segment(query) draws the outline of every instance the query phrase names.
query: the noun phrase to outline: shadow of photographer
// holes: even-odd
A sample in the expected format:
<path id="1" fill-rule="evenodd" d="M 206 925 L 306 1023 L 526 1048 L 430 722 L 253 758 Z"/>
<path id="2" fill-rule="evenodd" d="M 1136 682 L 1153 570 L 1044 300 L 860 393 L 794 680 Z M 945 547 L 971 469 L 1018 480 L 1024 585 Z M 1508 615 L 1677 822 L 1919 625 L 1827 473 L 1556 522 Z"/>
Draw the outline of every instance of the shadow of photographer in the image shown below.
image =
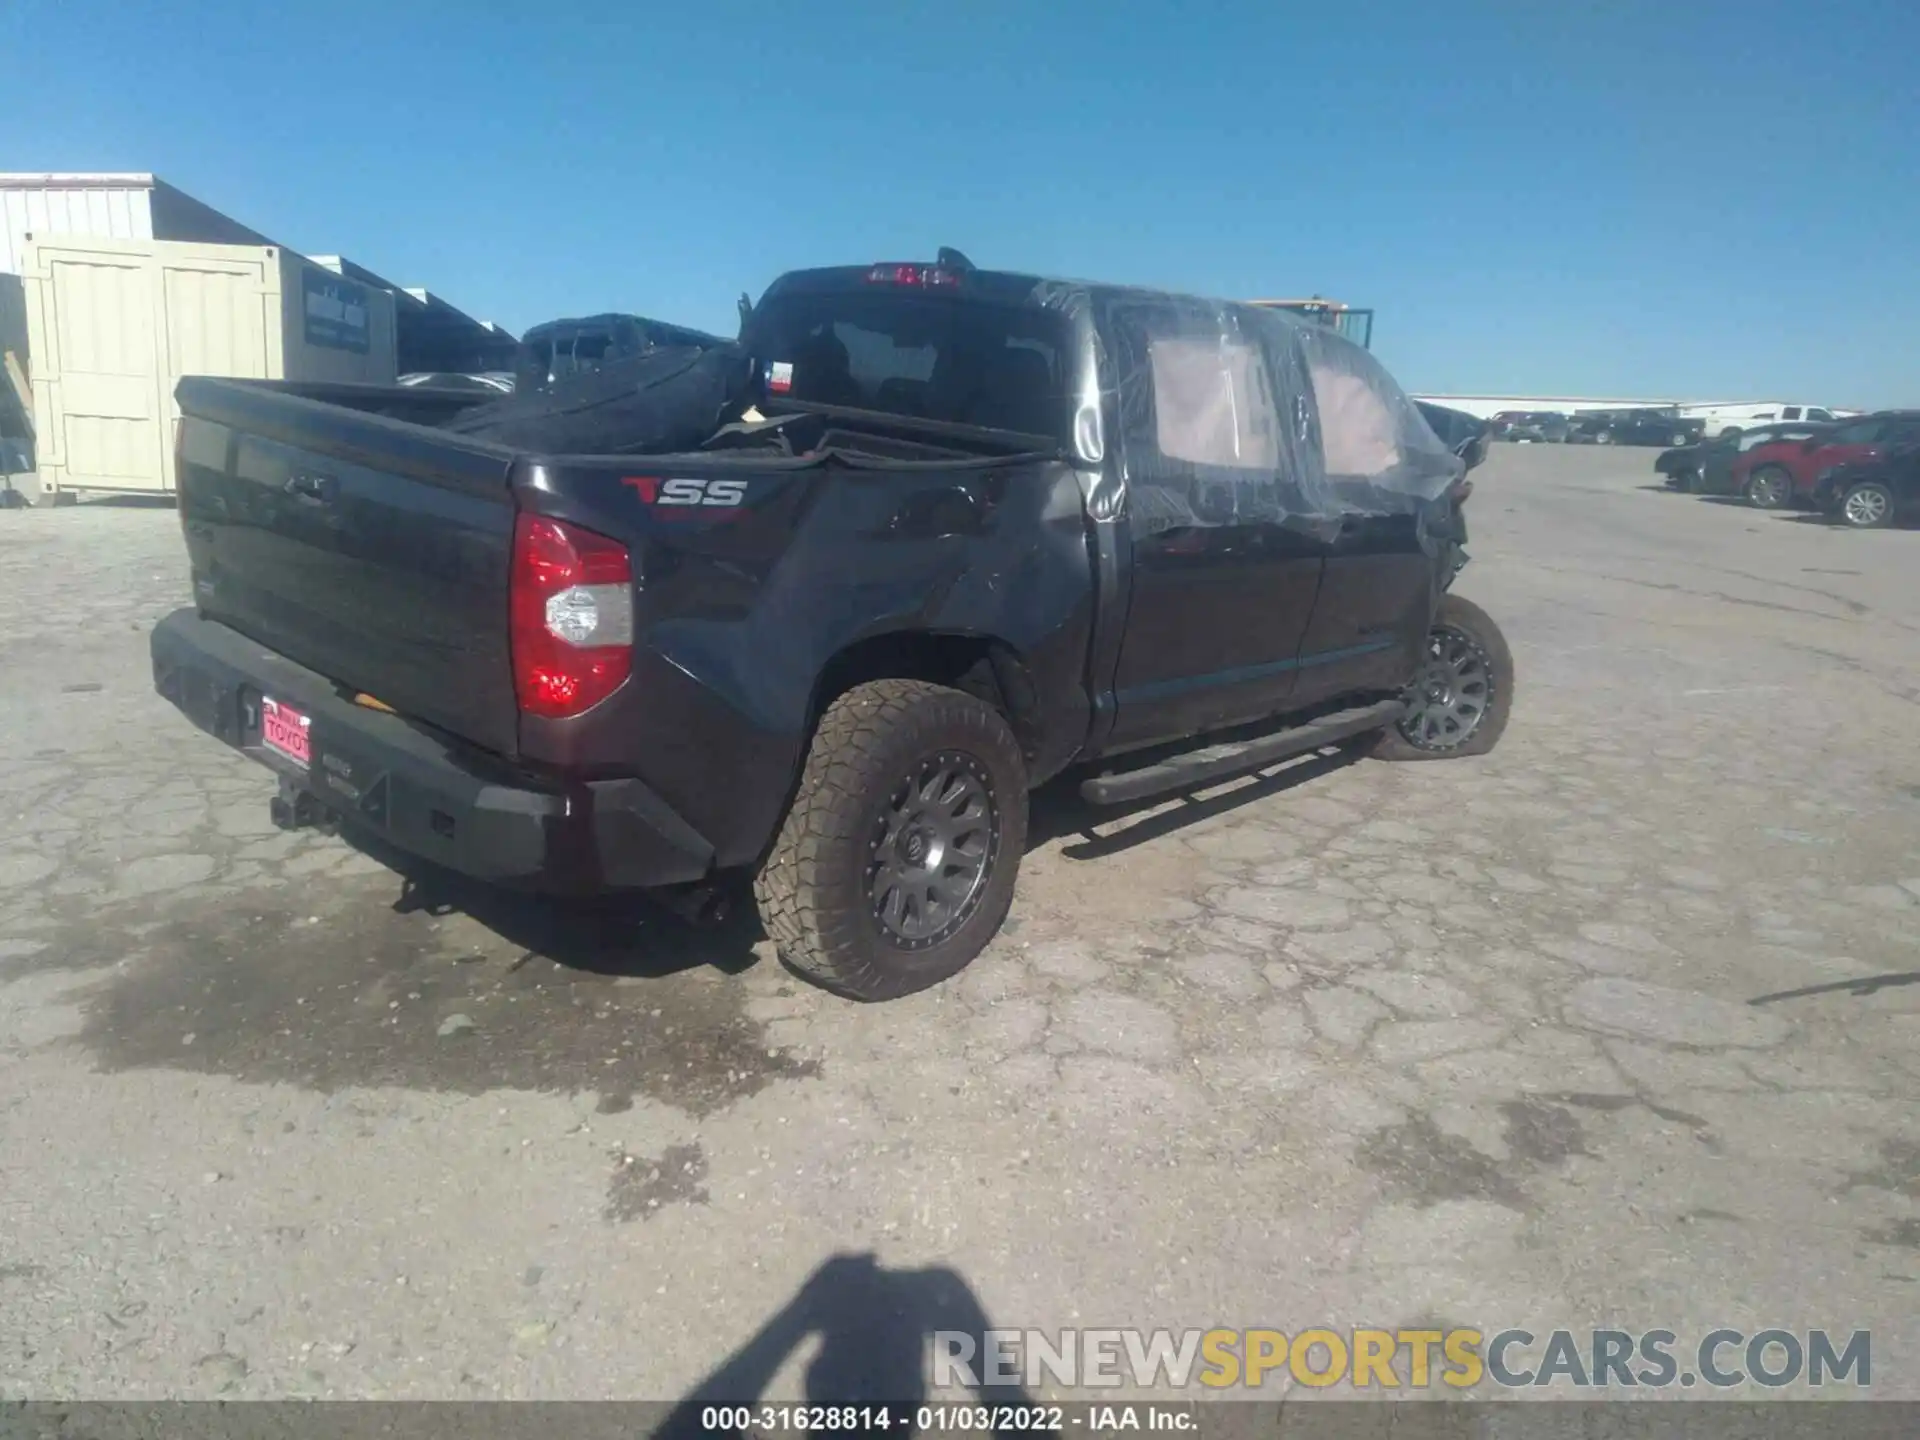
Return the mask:
<path id="1" fill-rule="evenodd" d="M 760 1401 L 779 1370 L 810 1336 L 819 1344 L 804 1373 L 804 1397 L 811 1404 L 889 1409 L 888 1435 L 915 1434 L 915 1410 L 928 1396 L 928 1354 L 937 1334 L 965 1334 L 982 1347 L 984 1333 L 993 1328 L 971 1286 L 951 1269 L 889 1270 L 868 1253 L 834 1255 L 809 1277 L 792 1299 L 678 1404 L 655 1433 L 659 1438 L 743 1432 L 738 1429 L 716 1431 L 714 1408 L 750 1406 Z M 1032 1404 L 1021 1386 L 984 1383 L 974 1387 L 974 1399 L 984 1405 L 1019 1407 Z"/>

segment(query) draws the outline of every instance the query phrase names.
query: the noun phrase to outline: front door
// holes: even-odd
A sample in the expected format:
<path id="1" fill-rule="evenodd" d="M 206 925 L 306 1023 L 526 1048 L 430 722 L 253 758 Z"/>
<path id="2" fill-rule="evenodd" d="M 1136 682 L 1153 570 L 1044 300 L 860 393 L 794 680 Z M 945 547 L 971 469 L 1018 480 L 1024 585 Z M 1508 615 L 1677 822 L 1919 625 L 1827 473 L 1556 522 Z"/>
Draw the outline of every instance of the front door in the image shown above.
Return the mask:
<path id="1" fill-rule="evenodd" d="M 1293 704 L 1299 708 L 1400 690 L 1420 664 L 1441 581 L 1438 544 L 1423 532 L 1416 493 L 1443 490 L 1456 472 L 1454 461 L 1414 419 L 1411 403 L 1369 354 L 1308 332 L 1300 340 L 1326 494 L 1327 523 L 1332 527 L 1316 602 L 1301 643 Z"/>
<path id="2" fill-rule="evenodd" d="M 1437 566 L 1421 540 L 1418 523 L 1413 515 L 1349 515 L 1343 519 L 1328 549 L 1318 597 L 1299 652 L 1299 677 L 1293 703 L 1302 708 L 1345 696 L 1398 690 L 1416 668 L 1436 600 Z"/>
<path id="3" fill-rule="evenodd" d="M 1103 301 L 1099 327 L 1109 347 L 1119 405 L 1119 443 L 1127 480 L 1131 563 L 1130 601 L 1113 684 L 1115 723 L 1105 748 L 1115 750 L 1260 719 L 1289 707 L 1299 649 L 1320 581 L 1324 550 L 1318 540 L 1287 524 L 1283 497 L 1298 448 L 1279 403 L 1267 349 L 1250 327 L 1243 333 L 1232 313 L 1171 299 L 1122 296 Z"/>

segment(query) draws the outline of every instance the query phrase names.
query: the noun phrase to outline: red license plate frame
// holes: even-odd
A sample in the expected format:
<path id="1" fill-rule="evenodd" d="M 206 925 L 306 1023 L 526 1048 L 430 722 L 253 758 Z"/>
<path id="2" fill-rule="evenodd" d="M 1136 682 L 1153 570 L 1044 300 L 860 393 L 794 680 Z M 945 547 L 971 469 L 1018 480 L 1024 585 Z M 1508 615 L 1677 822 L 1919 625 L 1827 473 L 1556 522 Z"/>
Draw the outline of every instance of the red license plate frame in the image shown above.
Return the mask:
<path id="1" fill-rule="evenodd" d="M 263 697 L 261 705 L 262 743 L 270 751 L 304 769 L 311 764 L 311 717 L 285 702 Z"/>

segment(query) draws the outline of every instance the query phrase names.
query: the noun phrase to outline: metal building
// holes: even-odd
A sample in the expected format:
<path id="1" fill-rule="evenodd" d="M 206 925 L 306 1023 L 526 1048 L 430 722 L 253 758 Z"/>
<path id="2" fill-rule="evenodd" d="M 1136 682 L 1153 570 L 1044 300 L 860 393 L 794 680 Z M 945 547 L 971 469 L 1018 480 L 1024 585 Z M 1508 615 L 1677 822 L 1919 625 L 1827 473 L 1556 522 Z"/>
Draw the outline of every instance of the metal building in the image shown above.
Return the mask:
<path id="1" fill-rule="evenodd" d="M 278 243 L 147 173 L 0 172 L 0 273 L 20 274 L 22 236 L 80 236 L 97 239 L 160 240 L 243 245 L 266 245 Z"/>

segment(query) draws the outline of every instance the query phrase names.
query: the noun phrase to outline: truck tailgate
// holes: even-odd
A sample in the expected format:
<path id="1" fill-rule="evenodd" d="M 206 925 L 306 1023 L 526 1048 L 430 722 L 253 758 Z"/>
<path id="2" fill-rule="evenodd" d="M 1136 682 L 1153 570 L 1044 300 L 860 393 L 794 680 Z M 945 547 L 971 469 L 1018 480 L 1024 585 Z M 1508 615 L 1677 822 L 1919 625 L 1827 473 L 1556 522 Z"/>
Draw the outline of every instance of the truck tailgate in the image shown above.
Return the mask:
<path id="1" fill-rule="evenodd" d="M 498 755 L 516 754 L 518 722 L 508 642 L 508 588 L 514 524 L 510 453 L 490 445 L 237 381 L 191 378 L 180 382 L 179 502 L 191 560 L 195 600 L 200 612 L 329 679 Z"/>

